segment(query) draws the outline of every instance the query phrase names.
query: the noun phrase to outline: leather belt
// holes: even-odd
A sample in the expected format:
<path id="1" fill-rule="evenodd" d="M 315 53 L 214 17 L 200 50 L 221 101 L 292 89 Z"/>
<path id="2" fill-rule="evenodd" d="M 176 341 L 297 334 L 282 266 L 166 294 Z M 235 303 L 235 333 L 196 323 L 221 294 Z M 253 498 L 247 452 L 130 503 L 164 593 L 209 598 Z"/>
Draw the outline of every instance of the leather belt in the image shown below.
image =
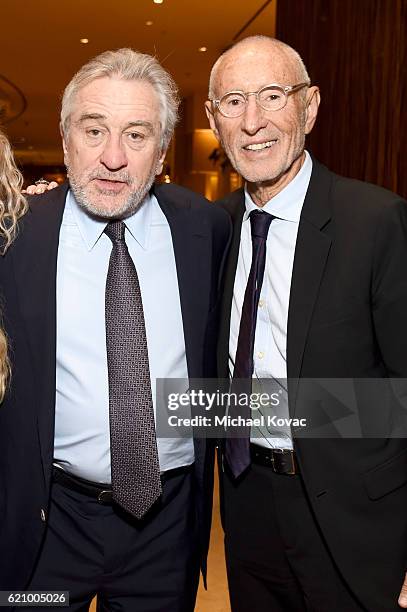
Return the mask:
<path id="1" fill-rule="evenodd" d="M 54 482 L 58 483 L 64 487 L 95 499 L 100 503 L 109 505 L 113 503 L 113 492 L 110 484 L 96 483 L 73 475 L 66 472 L 62 469 L 54 466 L 52 474 Z M 191 472 L 194 464 L 193 464 L 169 470 L 161 473 L 161 481 L 163 485 L 170 479 L 181 474 L 185 474 Z"/>
<path id="2" fill-rule="evenodd" d="M 286 449 L 274 449 L 262 447 L 251 443 L 250 445 L 251 461 L 256 464 L 271 468 L 276 474 L 294 475 L 299 473 L 299 468 L 295 452 L 294 450 Z"/>

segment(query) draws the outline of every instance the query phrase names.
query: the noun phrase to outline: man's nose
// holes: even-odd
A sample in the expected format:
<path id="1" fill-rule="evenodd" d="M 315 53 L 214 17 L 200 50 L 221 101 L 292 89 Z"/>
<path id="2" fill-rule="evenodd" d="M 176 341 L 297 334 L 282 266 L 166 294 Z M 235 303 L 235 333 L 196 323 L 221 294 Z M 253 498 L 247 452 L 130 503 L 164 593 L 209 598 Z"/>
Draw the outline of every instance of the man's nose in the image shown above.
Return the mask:
<path id="1" fill-rule="evenodd" d="M 242 128 L 246 133 L 250 134 L 254 134 L 267 125 L 268 121 L 266 117 L 266 111 L 260 107 L 254 94 L 249 94 L 247 100 L 245 111 L 243 117 Z"/>
<path id="2" fill-rule="evenodd" d="M 124 167 L 126 167 L 128 162 L 126 153 L 122 142 L 120 138 L 113 135 L 110 135 L 106 142 L 101 156 L 100 161 L 104 166 L 110 170 L 118 170 Z"/>

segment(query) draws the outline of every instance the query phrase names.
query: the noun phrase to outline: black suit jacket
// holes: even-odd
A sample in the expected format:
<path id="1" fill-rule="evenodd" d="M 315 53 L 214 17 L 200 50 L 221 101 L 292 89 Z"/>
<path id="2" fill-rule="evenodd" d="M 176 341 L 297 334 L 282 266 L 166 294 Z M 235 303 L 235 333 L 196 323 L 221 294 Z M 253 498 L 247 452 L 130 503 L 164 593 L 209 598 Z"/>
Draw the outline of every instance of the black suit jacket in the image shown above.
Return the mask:
<path id="1" fill-rule="evenodd" d="M 9 336 L 12 373 L 11 388 L 0 411 L 0 589 L 21 589 L 26 586 L 34 566 L 46 528 L 53 455 L 56 363 L 56 271 L 59 235 L 68 184 L 30 200 L 30 210 L 22 221 L 18 238 L 5 257 L 0 259 L 0 281 L 1 305 L 6 332 Z M 216 348 L 220 279 L 231 229 L 228 215 L 209 203 L 201 196 L 175 185 L 160 185 L 153 189 L 170 226 L 174 247 L 184 331 L 188 372 L 190 378 L 214 377 L 216 373 Z M 195 438 L 195 472 L 197 508 L 201 546 L 202 568 L 205 572 L 210 527 L 213 478 L 213 445 Z"/>
<path id="2" fill-rule="evenodd" d="M 287 369 L 289 381 L 289 408 L 291 417 L 298 416 L 301 395 L 298 390 L 302 378 L 354 378 L 407 377 L 407 203 L 398 196 L 378 187 L 337 176 L 313 159 L 313 169 L 300 220 L 292 275 L 287 330 Z M 376 433 L 389 431 L 396 402 L 383 393 L 387 401 L 374 411 L 365 401 L 360 416 L 361 427 L 366 436 L 362 439 L 296 439 L 295 445 L 307 494 L 324 538 L 341 573 L 354 593 L 368 610 L 397 610 L 397 599 L 407 564 L 407 441 Z M 233 216 L 234 230 L 229 259 L 226 266 L 218 360 L 221 377 L 228 377 L 228 348 L 231 304 L 244 208 L 244 190 L 239 190 L 219 203 Z"/>

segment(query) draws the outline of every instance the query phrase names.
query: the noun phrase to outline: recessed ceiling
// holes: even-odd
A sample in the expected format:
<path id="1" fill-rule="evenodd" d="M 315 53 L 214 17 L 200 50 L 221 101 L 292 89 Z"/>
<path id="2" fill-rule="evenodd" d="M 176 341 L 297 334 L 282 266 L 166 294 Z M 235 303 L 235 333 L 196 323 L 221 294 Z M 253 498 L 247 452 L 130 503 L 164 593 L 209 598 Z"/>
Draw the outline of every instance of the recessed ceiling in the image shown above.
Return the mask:
<path id="1" fill-rule="evenodd" d="M 107 49 L 130 47 L 155 55 L 174 77 L 184 97 L 206 88 L 210 69 L 220 52 L 236 40 L 254 33 L 275 35 L 276 0 L 222 0 L 163 0 L 162 4 L 156 4 L 151 0 L 65 0 L 55 3 L 38 0 L 27 0 L 21 5 L 12 0 L 2 0 L 0 50 L 2 60 L 0 73 L 23 93 L 27 106 L 22 116 L 4 126 L 19 157 L 27 163 L 60 163 L 62 160 L 58 127 L 60 99 L 62 91 L 76 70 L 90 58 Z M 207 52 L 199 52 L 200 47 L 207 47 Z M 80 39 L 89 39 L 87 44 L 80 43 Z"/>

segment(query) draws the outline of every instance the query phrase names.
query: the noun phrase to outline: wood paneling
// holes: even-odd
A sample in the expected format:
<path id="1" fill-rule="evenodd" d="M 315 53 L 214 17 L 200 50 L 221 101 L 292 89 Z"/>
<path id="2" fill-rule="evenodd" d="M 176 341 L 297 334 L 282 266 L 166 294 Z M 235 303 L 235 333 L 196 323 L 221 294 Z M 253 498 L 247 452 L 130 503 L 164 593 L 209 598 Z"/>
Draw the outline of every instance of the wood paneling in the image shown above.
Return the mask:
<path id="1" fill-rule="evenodd" d="M 312 152 L 331 169 L 341 174 L 382 185 L 407 197 L 407 69 L 407 0 L 280 0 L 278 4 L 276 37 L 295 47 L 302 56 L 309 71 L 312 82 L 320 86 L 322 98 L 319 117 L 308 144 Z"/>

